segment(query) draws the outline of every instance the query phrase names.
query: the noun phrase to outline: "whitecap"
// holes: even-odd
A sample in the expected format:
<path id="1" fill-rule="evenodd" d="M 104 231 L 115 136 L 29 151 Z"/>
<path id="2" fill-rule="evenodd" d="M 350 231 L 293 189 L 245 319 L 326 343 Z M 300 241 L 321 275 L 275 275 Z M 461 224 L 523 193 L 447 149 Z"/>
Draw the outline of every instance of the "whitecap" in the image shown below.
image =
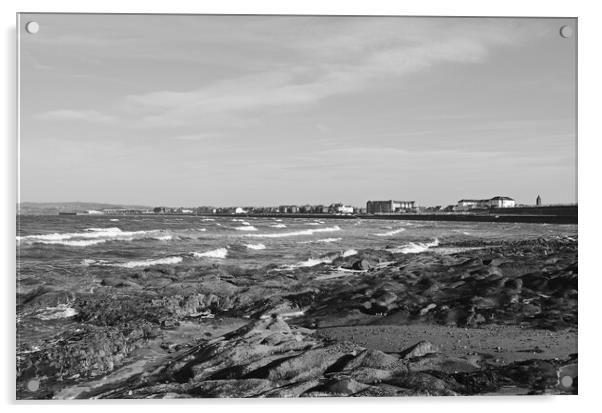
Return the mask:
<path id="1" fill-rule="evenodd" d="M 226 248 L 221 248 L 217 249 L 204 252 L 194 252 L 191 254 L 195 257 L 200 258 L 215 258 L 222 259 L 226 258 L 228 252 Z"/>
<path id="2" fill-rule="evenodd" d="M 74 247 L 85 247 L 99 244 L 104 243 L 108 240 L 104 239 L 93 239 L 91 240 L 64 240 L 48 241 L 44 241 L 40 240 L 35 242 L 36 244 L 55 245 L 62 245 Z M 131 239 L 124 239 L 126 240 L 132 240 Z"/>
<path id="3" fill-rule="evenodd" d="M 387 250 L 393 253 L 398 253 L 407 254 L 420 253 L 428 250 L 429 248 L 439 246 L 439 241 L 436 237 L 432 242 L 424 243 L 418 243 L 410 242 L 409 244 L 396 248 L 389 249 Z"/>
<path id="4" fill-rule="evenodd" d="M 249 249 L 256 250 L 261 250 L 266 249 L 266 246 L 264 244 L 258 243 L 260 244 L 248 244 L 245 246 Z"/>
<path id="5" fill-rule="evenodd" d="M 48 320 L 52 320 L 72 317 L 78 314 L 74 308 L 70 307 L 66 304 L 60 304 L 55 307 L 48 307 L 36 313 L 35 316 L 36 318 L 47 321 Z"/>
<path id="6" fill-rule="evenodd" d="M 127 268 L 147 267 L 157 265 L 165 265 L 176 264 L 182 262 L 183 258 L 179 256 L 174 256 L 170 257 L 156 259 L 151 259 L 136 261 L 130 261 L 125 263 L 119 264 L 108 264 L 106 265 L 118 267 Z"/>
<path id="7" fill-rule="evenodd" d="M 358 254 L 358 251 L 354 249 L 349 249 L 345 251 L 344 251 L 342 255 L 342 257 L 346 257 L 356 255 Z"/>
<path id="8" fill-rule="evenodd" d="M 152 238 L 155 234 L 160 234 L 161 230 L 137 231 L 123 231 L 118 227 L 99 228 L 94 227 L 92 228 L 87 228 L 81 232 L 59 233 L 41 234 L 31 235 L 20 237 L 16 237 L 17 242 L 27 244 L 60 244 L 68 246 L 87 246 L 109 241 L 131 241 L 135 239 L 142 239 L 148 237 Z"/>
<path id="9" fill-rule="evenodd" d="M 388 236 L 392 236 L 402 232 L 405 231 L 405 228 L 399 228 L 388 232 L 375 234 L 374 235 L 383 237 Z"/>
<path id="10" fill-rule="evenodd" d="M 297 264 L 286 265 L 282 268 L 289 269 L 301 268 L 312 267 L 321 264 L 326 264 L 331 263 L 335 259 L 332 257 L 324 257 L 320 258 L 310 258 L 304 261 L 296 263 Z"/>
<path id="11" fill-rule="evenodd" d="M 246 235 L 247 237 L 268 238 L 279 238 L 283 237 L 296 236 L 311 235 L 315 233 L 328 232 L 340 231 L 341 229 L 338 225 L 333 227 L 321 228 L 290 232 L 282 233 L 274 233 L 256 234 L 252 234 Z"/>
<path id="12" fill-rule="evenodd" d="M 269 227 L 276 228 L 284 228 L 288 227 L 284 224 L 274 224 L 276 225 L 272 225 Z"/>
<path id="13" fill-rule="evenodd" d="M 118 219 L 114 218 L 116 219 L 111 219 L 109 220 L 113 222 L 117 222 L 120 220 Z"/>
<path id="14" fill-rule="evenodd" d="M 241 231 L 257 231 L 257 228 L 253 227 L 255 226 L 250 226 L 235 227 L 236 230 Z"/>
<path id="15" fill-rule="evenodd" d="M 302 244 L 321 243 L 329 243 L 338 242 L 342 240 L 342 238 L 324 238 L 322 239 L 313 240 L 307 241 L 301 241 L 298 243 Z"/>

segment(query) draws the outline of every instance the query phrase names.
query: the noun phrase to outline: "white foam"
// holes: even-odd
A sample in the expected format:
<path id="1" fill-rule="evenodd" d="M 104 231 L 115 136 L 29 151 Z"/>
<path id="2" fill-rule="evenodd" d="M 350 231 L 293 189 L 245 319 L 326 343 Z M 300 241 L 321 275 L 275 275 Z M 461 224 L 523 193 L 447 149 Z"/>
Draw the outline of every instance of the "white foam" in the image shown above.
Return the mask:
<path id="1" fill-rule="evenodd" d="M 253 226 L 247 225 L 249 226 L 235 227 L 236 230 L 243 231 L 258 231 L 256 230 L 258 229 Z"/>
<path id="2" fill-rule="evenodd" d="M 332 257 L 325 257 L 321 258 L 310 258 L 304 261 L 294 264 L 289 265 L 285 265 L 284 268 L 289 269 L 301 268 L 308 267 L 312 267 L 320 264 L 331 263 L 332 263 L 333 259 Z"/>
<path id="3" fill-rule="evenodd" d="M 276 225 L 272 225 L 269 227 L 276 228 L 284 228 L 288 227 L 284 224 L 274 224 Z"/>
<path id="4" fill-rule="evenodd" d="M 73 308 L 70 307 L 66 304 L 60 304 L 55 307 L 48 307 L 42 310 L 35 315 L 38 319 L 45 320 L 50 320 L 66 318 L 72 317 L 77 315 L 77 311 Z"/>
<path id="5" fill-rule="evenodd" d="M 338 242 L 342 240 L 342 238 L 324 238 L 322 239 L 313 240 L 307 241 L 301 241 L 298 243 L 302 244 L 319 243 L 329 243 Z"/>
<path id="6" fill-rule="evenodd" d="M 321 228 L 290 232 L 282 233 L 276 233 L 254 234 L 245 235 L 249 237 L 266 238 L 279 238 L 292 236 L 296 236 L 311 235 L 315 233 L 328 232 L 332 232 L 342 230 L 338 225 L 333 227 Z"/>
<path id="7" fill-rule="evenodd" d="M 424 243 L 418 243 L 410 242 L 409 244 L 402 246 L 398 248 L 388 249 L 389 252 L 396 253 L 409 254 L 420 253 L 428 250 L 429 248 L 438 246 L 440 241 L 436 238 L 432 242 Z"/>
<path id="8" fill-rule="evenodd" d="M 200 258 L 213 258 L 222 259 L 226 258 L 228 252 L 226 248 L 221 248 L 217 249 L 204 252 L 194 252 L 191 254 L 195 257 Z"/>
<path id="9" fill-rule="evenodd" d="M 110 219 L 110 221 L 114 222 L 118 222 L 120 220 L 118 219 Z"/>
<path id="10" fill-rule="evenodd" d="M 174 237 L 171 235 L 165 235 L 161 236 L 151 237 L 154 239 L 164 241 L 170 240 Z"/>
<path id="11" fill-rule="evenodd" d="M 215 221 L 215 219 L 209 218 L 205 218 L 201 219 L 201 221 Z"/>
<path id="12" fill-rule="evenodd" d="M 399 228 L 388 232 L 375 234 L 377 236 L 385 237 L 388 236 L 392 236 L 402 232 L 405 231 L 405 228 Z"/>
<path id="13" fill-rule="evenodd" d="M 74 247 L 84 247 L 99 244 L 108 241 L 104 239 L 97 239 L 95 240 L 67 240 L 45 241 L 36 241 L 35 243 L 39 244 L 54 245 L 62 245 Z M 131 240 L 130 238 L 126 240 Z"/>
<path id="14" fill-rule="evenodd" d="M 131 241 L 135 239 L 142 239 L 148 237 L 152 238 L 161 232 L 160 230 L 138 231 L 123 231 L 119 228 L 115 227 L 110 227 L 106 228 L 87 228 L 82 232 L 58 233 L 31 235 L 20 237 L 16 237 L 18 243 L 33 244 L 37 243 L 44 244 L 60 244 L 68 246 L 75 246 L 79 247 L 93 245 L 109 241 Z"/>
<path id="15" fill-rule="evenodd" d="M 256 250 L 262 250 L 266 249 L 266 246 L 264 244 L 258 243 L 260 244 L 248 244 L 245 246 L 249 249 Z"/>
<path id="16" fill-rule="evenodd" d="M 346 257 L 351 256 L 358 254 L 358 251 L 353 249 L 349 249 L 345 251 L 344 251 L 342 255 L 342 257 Z"/>
<path id="17" fill-rule="evenodd" d="M 130 261 L 125 263 L 119 264 L 108 264 L 106 265 L 118 267 L 127 268 L 147 267 L 157 265 L 165 265 L 176 264 L 182 262 L 183 258 L 179 256 L 174 256 L 170 257 L 156 259 L 152 259 L 136 261 Z"/>

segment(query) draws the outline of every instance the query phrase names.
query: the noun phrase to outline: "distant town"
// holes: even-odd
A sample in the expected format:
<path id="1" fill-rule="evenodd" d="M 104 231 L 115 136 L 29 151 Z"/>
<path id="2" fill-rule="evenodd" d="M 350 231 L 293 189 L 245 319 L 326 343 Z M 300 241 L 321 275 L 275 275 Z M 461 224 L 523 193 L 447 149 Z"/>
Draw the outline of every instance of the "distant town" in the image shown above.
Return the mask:
<path id="1" fill-rule="evenodd" d="M 564 205 L 543 205 L 539 195 L 535 198 L 535 203 L 530 205 L 516 204 L 515 200 L 506 196 L 497 196 L 486 199 L 461 199 L 457 203 L 444 206 L 417 206 L 415 201 L 379 200 L 368 200 L 365 206 L 360 207 L 341 203 L 332 203 L 328 205 L 311 205 L 245 206 L 218 207 L 210 206 L 184 207 L 170 207 L 160 206 L 152 208 L 113 208 L 93 209 L 77 211 L 62 211 L 57 213 L 61 215 L 138 215 L 142 214 L 189 215 L 277 215 L 281 214 L 304 215 L 317 215 L 321 214 L 336 215 L 385 215 L 418 214 L 468 214 L 488 213 L 492 211 L 502 211 L 509 213 L 513 210 L 528 208 L 543 208 L 560 207 Z"/>

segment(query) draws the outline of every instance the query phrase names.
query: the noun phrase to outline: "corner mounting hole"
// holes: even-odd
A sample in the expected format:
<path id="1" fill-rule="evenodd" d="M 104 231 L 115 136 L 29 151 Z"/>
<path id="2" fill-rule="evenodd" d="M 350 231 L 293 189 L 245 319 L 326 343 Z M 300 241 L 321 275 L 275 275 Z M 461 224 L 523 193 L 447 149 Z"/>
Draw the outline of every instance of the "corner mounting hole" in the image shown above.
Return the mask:
<path id="1" fill-rule="evenodd" d="M 25 27 L 26 31 L 30 34 L 35 34 L 39 32 L 40 27 L 38 23 L 34 21 L 30 21 L 32 22 L 28 22 Z"/>
<path id="2" fill-rule="evenodd" d="M 565 38 L 569 38 L 572 37 L 573 33 L 573 29 L 572 27 L 568 25 L 565 25 L 560 28 L 560 33 L 561 37 Z"/>

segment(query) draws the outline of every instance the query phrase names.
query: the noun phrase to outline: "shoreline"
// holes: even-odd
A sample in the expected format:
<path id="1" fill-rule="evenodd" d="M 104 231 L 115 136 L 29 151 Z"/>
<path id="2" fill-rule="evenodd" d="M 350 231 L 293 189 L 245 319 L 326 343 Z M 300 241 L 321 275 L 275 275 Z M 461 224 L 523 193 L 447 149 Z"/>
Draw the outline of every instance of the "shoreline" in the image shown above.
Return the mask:
<path id="1" fill-rule="evenodd" d="M 83 214 L 75 215 L 17 215 L 17 220 L 22 216 L 59 216 L 96 217 L 100 218 L 105 217 L 132 217 L 145 216 L 210 217 L 266 218 L 321 219 L 360 219 L 393 220 L 434 221 L 463 222 L 520 223 L 558 224 L 565 225 L 578 225 L 578 215 L 545 215 L 507 214 L 488 215 L 474 214 L 409 214 L 387 215 L 351 214 L 347 215 L 327 214 L 280 214 L 274 213 L 272 214 L 114 214 L 92 215 Z"/>

